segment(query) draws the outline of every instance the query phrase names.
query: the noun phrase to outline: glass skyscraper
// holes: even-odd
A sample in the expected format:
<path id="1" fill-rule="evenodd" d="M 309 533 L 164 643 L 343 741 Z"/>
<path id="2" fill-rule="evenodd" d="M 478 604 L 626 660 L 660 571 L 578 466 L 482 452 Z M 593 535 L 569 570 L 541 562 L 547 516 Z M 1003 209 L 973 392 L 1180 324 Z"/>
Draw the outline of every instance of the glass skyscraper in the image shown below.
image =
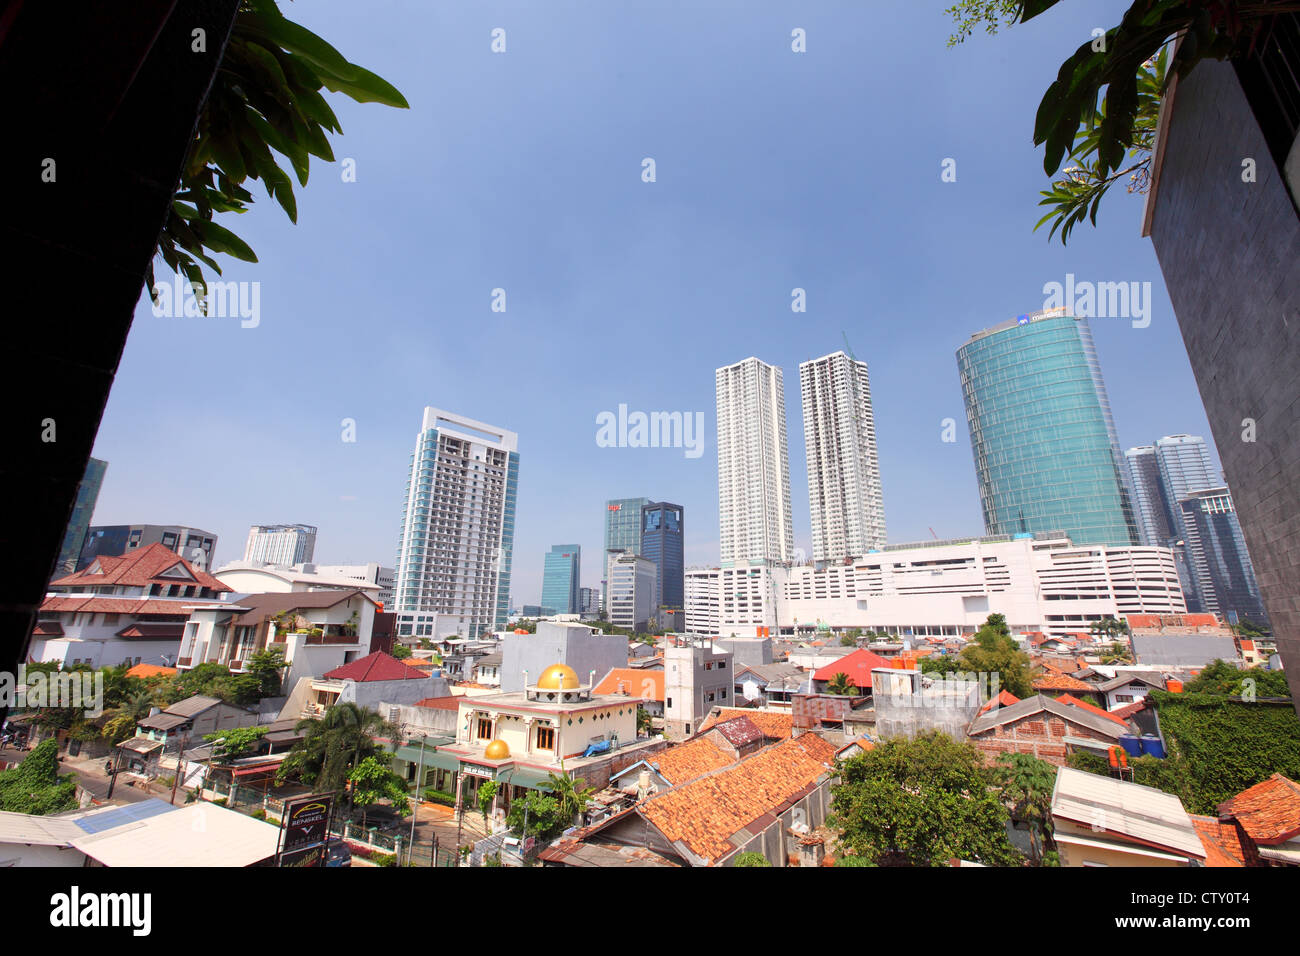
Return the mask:
<path id="1" fill-rule="evenodd" d="M 656 568 L 655 611 L 662 609 L 682 610 L 684 606 L 684 578 L 683 507 L 665 502 L 653 502 L 642 507 L 642 556 L 653 562 Z"/>
<path id="2" fill-rule="evenodd" d="M 1117 437 L 1090 330 L 1085 319 L 1054 309 L 1021 316 L 976 334 L 956 352 L 986 531 L 989 535 L 1057 531 L 1066 533 L 1076 545 L 1132 546 L 1139 543 L 1139 534 Z"/>
<path id="3" fill-rule="evenodd" d="M 55 569 L 54 578 L 71 574 L 77 570 L 78 560 L 84 545 L 107 467 L 107 462 L 90 457 L 83 478 L 79 484 L 77 494 Z"/>
<path id="4" fill-rule="evenodd" d="M 580 586 L 581 558 L 580 546 L 576 544 L 566 545 L 554 545 L 549 553 L 545 554 L 541 606 L 555 609 L 555 613 L 576 614 L 581 612 Z"/>
<path id="5" fill-rule="evenodd" d="M 642 508 L 651 503 L 649 498 L 636 498 L 615 499 L 606 501 L 604 546 L 606 553 L 613 551 L 623 551 L 641 555 L 642 537 Z"/>
<path id="6" fill-rule="evenodd" d="M 1231 497 L 1226 486 L 1190 492 L 1179 501 L 1188 554 L 1196 576 L 1195 603 L 1200 611 L 1219 615 L 1232 624 L 1246 618 L 1257 624 L 1267 624 L 1268 620 Z"/>
<path id="7" fill-rule="evenodd" d="M 422 425 L 411 459 L 396 569 L 394 592 L 399 636 L 418 637 L 461 636 L 475 638 L 488 631 L 503 628 L 507 619 L 519 461 L 516 433 L 431 407 L 424 409 Z"/>

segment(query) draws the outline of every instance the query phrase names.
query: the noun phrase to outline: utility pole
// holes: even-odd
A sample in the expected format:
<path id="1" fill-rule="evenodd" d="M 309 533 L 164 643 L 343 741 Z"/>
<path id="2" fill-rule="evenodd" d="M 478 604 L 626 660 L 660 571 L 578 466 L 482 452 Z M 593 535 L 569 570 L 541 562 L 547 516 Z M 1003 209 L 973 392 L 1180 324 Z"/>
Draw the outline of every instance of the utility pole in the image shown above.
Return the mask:
<path id="1" fill-rule="evenodd" d="M 174 806 L 177 789 L 183 773 L 184 761 L 184 755 L 189 739 L 189 731 L 186 731 L 183 735 L 177 759 L 177 764 L 176 773 L 174 777 L 171 793 L 170 803 Z"/>

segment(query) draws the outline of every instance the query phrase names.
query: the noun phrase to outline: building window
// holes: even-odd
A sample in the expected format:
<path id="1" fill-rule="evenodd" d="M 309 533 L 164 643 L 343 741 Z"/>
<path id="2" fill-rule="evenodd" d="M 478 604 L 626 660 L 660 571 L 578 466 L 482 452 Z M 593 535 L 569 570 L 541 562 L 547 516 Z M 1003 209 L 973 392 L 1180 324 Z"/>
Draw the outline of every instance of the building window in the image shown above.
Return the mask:
<path id="1" fill-rule="evenodd" d="M 481 740 L 490 740 L 492 737 L 492 722 L 490 718 L 480 717 L 477 724 L 477 737 Z"/>
<path id="2" fill-rule="evenodd" d="M 555 732 L 553 727 L 540 726 L 537 731 L 537 745 L 538 749 L 547 750 L 554 750 Z"/>
<path id="3" fill-rule="evenodd" d="M 673 705 L 673 701 L 671 697 L 666 697 L 666 707 L 671 708 Z"/>
<path id="4" fill-rule="evenodd" d="M 1130 703 L 1134 702 L 1134 696 L 1131 694 L 1116 694 L 1116 700 L 1121 703 Z"/>

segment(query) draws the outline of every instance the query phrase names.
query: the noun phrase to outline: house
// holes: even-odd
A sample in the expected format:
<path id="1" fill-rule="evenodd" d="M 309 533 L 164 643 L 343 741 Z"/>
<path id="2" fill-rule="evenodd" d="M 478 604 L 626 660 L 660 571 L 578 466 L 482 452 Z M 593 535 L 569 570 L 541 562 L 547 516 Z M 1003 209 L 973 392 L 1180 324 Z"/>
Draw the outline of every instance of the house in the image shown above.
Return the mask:
<path id="1" fill-rule="evenodd" d="M 1059 767 L 1050 805 L 1055 838 L 1062 867 L 1132 866 L 1151 867 L 1185 867 L 1205 864 L 1207 853 L 1196 827 L 1178 797 L 1150 787 L 1065 767 Z"/>
<path id="2" fill-rule="evenodd" d="M 186 623 L 177 665 L 183 671 L 207 662 L 221 663 L 235 673 L 242 672 L 253 654 L 279 649 L 288 665 L 282 676 L 282 687 L 293 688 L 300 679 L 316 677 L 366 654 L 378 605 L 366 591 L 356 588 L 250 594 L 240 595 L 225 605 L 192 608 Z"/>
<path id="3" fill-rule="evenodd" d="M 1241 792 L 1218 807 L 1218 824 L 1223 828 L 1232 827 L 1244 866 L 1300 866 L 1300 784 L 1276 772 L 1266 780 Z M 1231 847 L 1231 836 L 1227 841 Z"/>
<path id="4" fill-rule="evenodd" d="M 742 852 L 761 852 L 773 866 L 786 866 L 797 850 L 799 841 L 824 822 L 829 803 L 835 748 L 817 735 L 808 734 L 767 747 L 731 766 L 716 770 L 645 800 L 583 832 L 583 841 L 609 847 L 638 847 L 681 866 L 727 866 Z"/>
<path id="5" fill-rule="evenodd" d="M 501 671 L 503 656 L 502 651 L 496 650 L 477 658 L 473 665 L 473 682 L 486 687 L 499 687 L 501 682 Z"/>
<path id="6" fill-rule="evenodd" d="M 734 678 L 735 683 L 734 690 L 735 699 L 750 702 L 758 706 L 792 706 L 793 697 L 808 680 L 806 673 L 795 665 L 784 662 L 738 666 Z"/>
<path id="7" fill-rule="evenodd" d="M 732 765 L 738 760 L 733 749 L 711 734 L 705 734 L 689 741 L 669 747 L 661 752 L 629 766 L 610 776 L 609 786 L 641 799 L 698 778 L 706 773 Z"/>
<path id="8" fill-rule="evenodd" d="M 821 694 L 829 693 L 829 686 L 837 674 L 842 673 L 847 676 L 852 686 L 858 689 L 860 695 L 869 696 L 872 688 L 872 671 L 877 668 L 890 668 L 892 663 L 869 649 L 863 648 L 824 664 L 814 671 L 812 675 L 814 693 Z"/>
<path id="9" fill-rule="evenodd" d="M 65 667 L 83 664 L 96 668 L 147 663 L 175 664 L 190 607 L 203 602 L 216 604 L 231 588 L 156 542 L 121 556 L 98 556 L 82 570 L 53 581 L 38 613 L 38 619 L 28 651 L 29 663 L 54 661 Z"/>
<path id="10" fill-rule="evenodd" d="M 794 722 L 790 711 L 782 709 L 750 709 L 714 707 L 699 728 L 698 734 L 704 734 L 719 722 L 742 716 L 746 718 L 762 730 L 768 741 L 778 741 L 788 739 L 793 735 Z"/>
<path id="11" fill-rule="evenodd" d="M 319 677 L 303 677 L 296 682 L 281 712 L 281 718 L 296 713 L 301 717 L 321 717 L 332 706 L 339 703 L 352 702 L 363 708 L 378 709 L 382 704 L 391 705 L 411 704 L 428 697 L 443 696 L 450 692 L 445 679 L 436 678 L 383 652 L 375 652 L 326 672 Z"/>
<path id="12" fill-rule="evenodd" d="M 201 695 L 196 695 L 169 706 L 165 709 L 153 708 L 153 712 L 137 722 L 135 736 L 118 743 L 116 750 L 115 765 L 124 771 L 151 776 L 158 772 L 158 760 L 165 754 L 179 754 L 181 749 L 202 746 L 204 735 L 232 728 L 257 726 L 258 712 L 224 702 L 217 698 Z"/>
<path id="13" fill-rule="evenodd" d="M 640 705 L 654 718 L 662 718 L 664 714 L 665 686 L 665 672 L 661 669 L 627 668 L 612 668 L 595 687 L 594 693 L 601 695 L 620 695 L 639 699 Z"/>
<path id="14" fill-rule="evenodd" d="M 1093 685 L 1093 690 L 1104 695 L 1107 710 L 1114 711 L 1144 700 L 1152 688 L 1162 690 L 1166 689 L 1166 681 L 1163 673 L 1146 671 L 1138 672 L 1125 671 L 1118 672 L 1114 678 L 1102 681 Z"/>
<path id="15" fill-rule="evenodd" d="M 664 724 L 666 734 L 671 739 L 690 738 L 714 705 L 731 705 L 733 684 L 732 653 L 717 648 L 707 639 L 691 638 L 665 648 L 664 657 L 665 689 Z"/>
<path id="16" fill-rule="evenodd" d="M 1067 756 L 1076 749 L 1102 754 L 1126 732 L 1121 721 L 1075 704 L 1054 700 L 1039 693 L 1008 706 L 988 710 L 975 717 L 966 734 L 991 763 L 1000 753 L 1026 753 L 1063 767 Z"/>

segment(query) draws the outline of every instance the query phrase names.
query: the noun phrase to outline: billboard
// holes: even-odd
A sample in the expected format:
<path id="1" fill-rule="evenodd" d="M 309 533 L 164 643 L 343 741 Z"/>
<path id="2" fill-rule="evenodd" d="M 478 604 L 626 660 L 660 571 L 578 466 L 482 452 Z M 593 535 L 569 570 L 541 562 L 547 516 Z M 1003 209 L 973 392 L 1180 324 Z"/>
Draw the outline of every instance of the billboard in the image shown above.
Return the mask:
<path id="1" fill-rule="evenodd" d="M 306 796 L 286 801 L 284 816 L 281 823 L 282 830 L 279 866 L 309 866 L 320 865 L 320 858 L 329 838 L 328 829 L 334 794 Z"/>

